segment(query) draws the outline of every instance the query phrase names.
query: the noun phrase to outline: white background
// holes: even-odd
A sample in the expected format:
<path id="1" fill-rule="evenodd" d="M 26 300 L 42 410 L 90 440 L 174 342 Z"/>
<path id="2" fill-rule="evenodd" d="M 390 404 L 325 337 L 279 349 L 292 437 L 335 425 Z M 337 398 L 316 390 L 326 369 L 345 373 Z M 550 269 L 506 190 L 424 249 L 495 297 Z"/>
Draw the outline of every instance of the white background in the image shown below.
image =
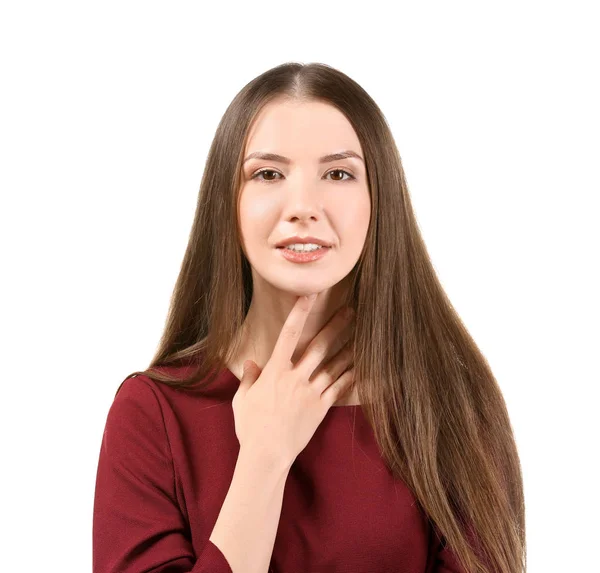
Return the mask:
<path id="1" fill-rule="evenodd" d="M 102 430 L 116 389 L 127 373 L 146 368 L 161 335 L 170 297 L 187 242 L 208 149 L 221 116 L 236 93 L 255 76 L 285 61 L 324 62 L 348 74 L 366 89 L 386 114 L 401 154 L 414 207 L 435 266 L 452 301 L 495 372 L 509 408 L 524 471 L 530 573 L 600 571 L 597 553 L 599 527 L 598 422 L 598 212 L 600 132 L 598 76 L 600 45 L 594 2 L 565 2 L 259 3 L 105 2 L 3 2 L 0 11 L 0 185 L 2 401 L 1 569 L 7 571 L 91 572 L 93 495 Z"/>

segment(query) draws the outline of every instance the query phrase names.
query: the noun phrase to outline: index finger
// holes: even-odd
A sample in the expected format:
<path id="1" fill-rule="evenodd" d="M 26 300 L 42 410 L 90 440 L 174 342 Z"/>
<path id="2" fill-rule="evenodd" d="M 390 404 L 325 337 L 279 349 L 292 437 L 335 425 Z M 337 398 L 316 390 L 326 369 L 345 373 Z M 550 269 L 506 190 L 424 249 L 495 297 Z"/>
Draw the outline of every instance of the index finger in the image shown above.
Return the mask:
<path id="1" fill-rule="evenodd" d="M 317 293 L 311 295 L 312 299 L 305 296 L 300 296 L 289 314 L 282 328 L 271 356 L 271 359 L 280 366 L 286 366 L 290 363 L 303 330 L 308 316 L 317 297 Z"/>

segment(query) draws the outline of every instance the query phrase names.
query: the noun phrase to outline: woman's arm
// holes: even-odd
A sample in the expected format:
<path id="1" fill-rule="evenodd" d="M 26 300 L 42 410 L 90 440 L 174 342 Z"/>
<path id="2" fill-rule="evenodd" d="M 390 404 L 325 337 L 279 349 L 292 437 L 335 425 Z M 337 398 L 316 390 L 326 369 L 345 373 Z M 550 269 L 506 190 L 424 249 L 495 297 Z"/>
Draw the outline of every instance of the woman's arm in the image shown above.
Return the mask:
<path id="1" fill-rule="evenodd" d="M 285 483 L 291 466 L 255 451 L 246 451 L 242 449 L 239 454 L 231 484 L 210 537 L 210 541 L 216 545 L 225 556 L 234 573 L 264 573 L 268 572 L 281 513 Z"/>
<path id="2" fill-rule="evenodd" d="M 122 386 L 109 409 L 100 449 L 93 512 L 93 573 L 139 573 L 146 570 L 155 573 L 231 573 L 231 568 L 220 550 L 208 541 L 196 556 L 192 546 L 188 525 L 177 502 L 172 460 L 159 403 L 151 387 L 136 378 L 129 378 Z"/>

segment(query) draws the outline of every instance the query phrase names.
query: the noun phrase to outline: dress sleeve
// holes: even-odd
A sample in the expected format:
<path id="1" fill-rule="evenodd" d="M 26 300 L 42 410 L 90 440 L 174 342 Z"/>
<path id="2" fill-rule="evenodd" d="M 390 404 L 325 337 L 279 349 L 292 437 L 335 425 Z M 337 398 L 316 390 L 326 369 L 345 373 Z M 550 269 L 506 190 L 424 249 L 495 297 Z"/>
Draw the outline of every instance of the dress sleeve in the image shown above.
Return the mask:
<path id="1" fill-rule="evenodd" d="M 160 405 L 150 385 L 134 377 L 128 379 L 122 384 L 108 412 L 100 450 L 96 481 L 93 512 L 93 573 L 232 573 L 231 567 L 218 547 L 208 540 L 200 554 L 196 557 L 191 543 L 189 527 L 177 503 L 173 464 Z"/>

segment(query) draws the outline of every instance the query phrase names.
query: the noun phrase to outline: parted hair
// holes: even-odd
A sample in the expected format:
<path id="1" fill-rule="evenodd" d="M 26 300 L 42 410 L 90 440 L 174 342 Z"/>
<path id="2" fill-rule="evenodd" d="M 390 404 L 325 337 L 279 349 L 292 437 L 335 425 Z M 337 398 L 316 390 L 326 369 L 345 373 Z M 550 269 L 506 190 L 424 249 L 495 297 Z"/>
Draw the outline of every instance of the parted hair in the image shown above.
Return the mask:
<path id="1" fill-rule="evenodd" d="M 239 346 L 241 328 L 252 299 L 253 285 L 250 265 L 242 249 L 237 207 L 241 185 L 243 155 L 249 130 L 261 109 L 271 101 L 319 101 L 337 107 L 354 127 L 364 153 L 371 204 L 370 225 L 361 255 L 352 271 L 346 303 L 356 309 L 353 368 L 359 399 L 383 458 L 394 477 L 403 481 L 414 495 L 442 543 L 450 546 L 468 573 L 521 573 L 526 570 L 525 512 L 521 465 L 505 401 L 488 363 L 464 325 L 442 287 L 429 256 L 413 210 L 401 160 L 389 126 L 378 106 L 360 85 L 345 74 L 325 64 L 291 62 L 274 67 L 252 80 L 237 94 L 224 113 L 211 144 L 201 182 L 192 229 L 171 299 L 163 334 L 148 369 L 134 372 L 122 380 L 141 374 L 170 387 L 202 389 L 212 383 Z"/>

